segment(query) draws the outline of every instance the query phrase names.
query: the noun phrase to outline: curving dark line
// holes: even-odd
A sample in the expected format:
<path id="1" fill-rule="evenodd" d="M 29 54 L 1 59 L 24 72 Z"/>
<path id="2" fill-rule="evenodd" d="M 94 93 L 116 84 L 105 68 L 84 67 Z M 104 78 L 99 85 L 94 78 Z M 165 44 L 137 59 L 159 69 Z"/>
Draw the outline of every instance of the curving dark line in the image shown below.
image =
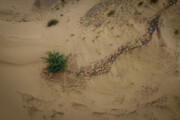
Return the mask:
<path id="1" fill-rule="evenodd" d="M 156 13 L 155 17 L 152 18 L 147 24 L 148 24 L 147 33 L 141 38 L 137 41 L 140 41 L 141 44 L 138 43 L 140 42 L 137 42 L 133 44 L 129 44 L 122 46 L 121 46 L 113 53 L 103 59 L 96 61 L 92 64 L 87 66 L 82 67 L 76 72 L 76 76 L 79 77 L 89 77 L 98 75 L 106 73 L 110 71 L 111 69 L 112 64 L 116 61 L 117 57 L 124 53 L 129 52 L 137 48 L 139 48 L 146 45 L 152 40 L 152 36 L 155 31 L 159 29 L 158 27 L 159 25 L 159 20 L 161 15 L 165 9 L 167 9 L 172 6 L 172 5 L 177 3 L 177 0 L 168 0 L 167 4 L 163 9 Z"/>

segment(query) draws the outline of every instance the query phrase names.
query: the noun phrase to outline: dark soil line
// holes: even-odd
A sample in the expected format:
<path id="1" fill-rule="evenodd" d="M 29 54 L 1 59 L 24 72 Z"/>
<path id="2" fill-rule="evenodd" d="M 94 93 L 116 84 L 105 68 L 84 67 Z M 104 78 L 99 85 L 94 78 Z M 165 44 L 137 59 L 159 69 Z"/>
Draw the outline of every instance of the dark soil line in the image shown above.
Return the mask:
<path id="1" fill-rule="evenodd" d="M 94 62 L 90 65 L 82 67 L 76 72 L 77 77 L 90 77 L 106 73 L 110 71 L 111 69 L 112 64 L 116 61 L 117 57 L 118 57 L 122 54 L 124 54 L 128 52 L 130 52 L 137 48 L 141 48 L 141 47 L 146 45 L 152 40 L 152 36 L 155 31 L 160 29 L 158 28 L 159 24 L 159 20 L 162 13 L 167 9 L 172 6 L 172 5 L 177 3 L 177 0 L 169 0 L 167 3 L 167 4 L 162 10 L 158 11 L 154 17 L 147 23 L 148 25 L 147 31 L 146 34 L 137 41 L 136 41 L 133 43 L 127 44 L 123 46 L 120 46 L 115 52 L 104 58 L 96 61 Z"/>

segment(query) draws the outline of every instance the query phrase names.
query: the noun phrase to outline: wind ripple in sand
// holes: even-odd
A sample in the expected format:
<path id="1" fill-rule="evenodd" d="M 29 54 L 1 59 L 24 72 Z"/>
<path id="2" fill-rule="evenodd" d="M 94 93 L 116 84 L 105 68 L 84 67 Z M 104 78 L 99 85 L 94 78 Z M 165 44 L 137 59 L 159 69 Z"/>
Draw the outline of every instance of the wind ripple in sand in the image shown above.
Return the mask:
<path id="1" fill-rule="evenodd" d="M 36 63 L 41 62 L 40 58 L 39 57 L 46 48 L 44 47 L 43 49 L 42 44 L 43 44 L 47 46 L 45 42 L 40 41 L 37 39 L 36 38 L 32 39 L 22 37 L 10 36 L 4 35 L 0 35 L 0 63 L 6 64 L 19 66 L 28 65 Z"/>
<path id="2" fill-rule="evenodd" d="M 7 64 L 11 65 L 20 66 L 29 65 L 41 62 L 42 61 L 36 61 L 28 63 L 21 64 L 17 63 L 15 63 L 7 61 L 0 60 L 0 63 L 3 64 Z"/>

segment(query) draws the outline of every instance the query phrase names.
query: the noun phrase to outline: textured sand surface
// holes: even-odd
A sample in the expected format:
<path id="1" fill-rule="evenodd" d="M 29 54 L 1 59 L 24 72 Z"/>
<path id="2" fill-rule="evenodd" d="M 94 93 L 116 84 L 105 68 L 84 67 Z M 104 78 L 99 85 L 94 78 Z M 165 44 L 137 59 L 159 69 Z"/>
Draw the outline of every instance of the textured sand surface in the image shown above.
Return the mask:
<path id="1" fill-rule="evenodd" d="M 0 119 L 5 120 L 179 120 L 180 118 L 180 19 L 180 2 L 177 0 L 160 0 L 155 4 L 150 4 L 149 0 L 145 0 L 141 6 L 138 5 L 140 1 L 134 0 L 67 0 L 67 4 L 63 5 L 60 0 L 53 0 L 50 2 L 46 0 L 0 0 L 0 107 Z M 52 76 L 48 76 L 43 73 L 44 64 L 41 58 L 47 50 L 55 50 L 67 55 L 68 65 L 65 71 Z M 49 27 L 45 26 L 50 19 L 56 19 L 60 22 L 55 26 Z M 107 13 L 113 9 L 117 10 L 113 16 L 108 17 Z"/>

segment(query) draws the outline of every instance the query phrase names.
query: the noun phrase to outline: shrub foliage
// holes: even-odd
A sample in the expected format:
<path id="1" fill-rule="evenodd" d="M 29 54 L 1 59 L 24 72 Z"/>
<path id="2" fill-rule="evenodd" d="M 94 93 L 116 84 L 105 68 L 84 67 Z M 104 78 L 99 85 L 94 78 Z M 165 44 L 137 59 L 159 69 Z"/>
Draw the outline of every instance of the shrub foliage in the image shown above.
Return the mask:
<path id="1" fill-rule="evenodd" d="M 64 55 L 59 53 L 60 52 L 52 51 L 47 51 L 46 53 L 47 57 L 42 57 L 42 58 L 47 64 L 46 70 L 48 71 L 48 75 L 50 73 L 56 73 L 60 71 L 63 71 L 66 67 L 66 61 Z"/>
<path id="2" fill-rule="evenodd" d="M 138 6 L 141 6 L 143 3 L 143 1 L 142 1 L 138 3 Z"/>
<path id="3" fill-rule="evenodd" d="M 115 14 L 116 11 L 114 10 L 110 10 L 107 15 L 107 16 L 111 16 Z"/>
<path id="4" fill-rule="evenodd" d="M 61 0 L 63 6 L 68 3 L 67 2 L 66 0 Z"/>
<path id="5" fill-rule="evenodd" d="M 49 21 L 48 22 L 47 26 L 49 27 L 53 25 L 56 25 L 58 22 L 58 20 L 53 19 Z"/>
<path id="6" fill-rule="evenodd" d="M 150 0 L 150 3 L 157 3 L 159 1 L 157 0 Z"/>

